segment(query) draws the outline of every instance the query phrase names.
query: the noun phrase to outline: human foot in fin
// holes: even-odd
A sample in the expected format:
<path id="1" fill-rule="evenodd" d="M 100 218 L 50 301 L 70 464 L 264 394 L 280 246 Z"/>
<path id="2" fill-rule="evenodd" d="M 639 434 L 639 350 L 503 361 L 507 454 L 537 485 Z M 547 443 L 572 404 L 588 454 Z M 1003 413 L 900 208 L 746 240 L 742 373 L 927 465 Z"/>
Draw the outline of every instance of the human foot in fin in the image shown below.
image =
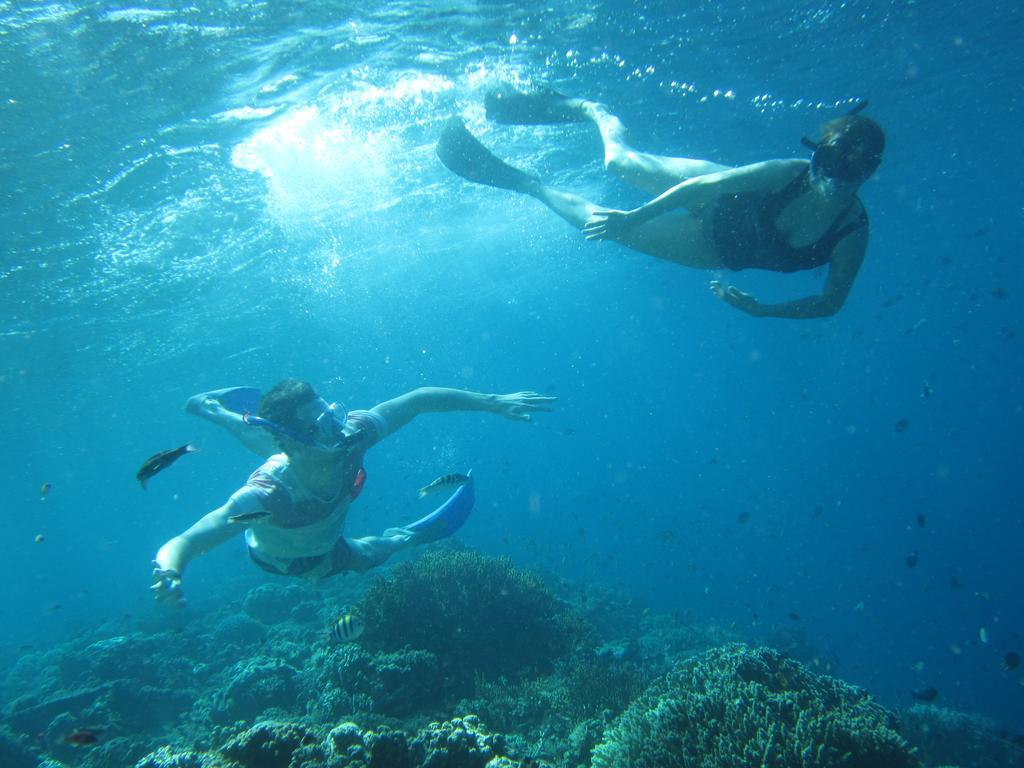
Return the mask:
<path id="1" fill-rule="evenodd" d="M 498 123 L 519 125 L 550 124 L 581 122 L 587 119 L 580 109 L 584 101 L 580 99 L 567 97 L 551 89 L 543 88 L 528 93 L 516 91 L 508 86 L 487 93 L 485 97 L 485 106 L 487 118 Z"/>
<path id="2" fill-rule="evenodd" d="M 388 529 L 384 533 L 384 537 L 394 537 L 408 535 L 410 543 L 421 544 L 432 542 L 451 536 L 461 527 L 471 513 L 475 501 L 474 486 L 471 471 L 467 473 L 469 480 L 454 492 L 445 503 L 426 516 L 406 526 Z"/>
<path id="3" fill-rule="evenodd" d="M 469 181 L 517 192 L 529 193 L 540 184 L 538 179 L 500 160 L 485 147 L 468 131 L 460 118 L 452 116 L 445 126 L 436 148 L 437 155 L 443 164 L 454 173 Z"/>

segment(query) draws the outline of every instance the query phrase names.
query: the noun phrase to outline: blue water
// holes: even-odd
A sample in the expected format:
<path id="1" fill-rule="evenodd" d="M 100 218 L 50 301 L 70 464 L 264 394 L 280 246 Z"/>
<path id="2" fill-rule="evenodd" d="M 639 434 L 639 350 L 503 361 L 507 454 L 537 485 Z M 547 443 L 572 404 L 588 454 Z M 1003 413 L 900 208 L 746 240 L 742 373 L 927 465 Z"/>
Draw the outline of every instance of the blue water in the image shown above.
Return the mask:
<path id="1" fill-rule="evenodd" d="M 753 642 L 796 628 L 811 646 L 840 660 L 837 673 L 893 706 L 907 706 L 911 688 L 934 685 L 944 706 L 983 713 L 1012 730 L 1024 730 L 1022 678 L 1000 667 L 1007 650 L 1024 650 L 1019 484 L 1022 408 L 1020 245 L 1024 12 L 1018 3 L 828 2 L 303 3 L 198 1 L 121 8 L 98 2 L 0 3 L 0 205 L 4 239 L 0 276 L 0 388 L 4 495 L 0 571 L 5 587 L 0 626 L 3 659 L 118 621 L 170 622 L 148 594 L 150 561 L 159 544 L 226 499 L 255 465 L 242 448 L 181 410 L 186 397 L 201 390 L 299 376 L 351 408 L 367 407 L 424 383 L 498 392 L 532 389 L 558 396 L 557 410 L 526 425 L 478 414 L 427 415 L 369 454 L 367 490 L 349 515 L 347 533 L 364 535 L 422 514 L 413 491 L 440 473 L 474 467 L 479 506 L 460 537 L 469 545 L 586 588 L 607 586 L 652 609 L 724 627 Z M 482 95 L 499 82 L 542 83 L 603 101 L 624 118 L 637 147 L 735 164 L 803 154 L 798 140 L 861 96 L 889 135 L 885 162 L 861 194 L 873 222 L 868 256 L 846 308 L 831 320 L 754 320 L 716 301 L 705 286 L 713 277 L 584 239 L 533 201 L 461 182 L 439 164 L 432 148 L 446 117 L 458 112 L 490 147 L 557 184 L 621 208 L 643 200 L 602 173 L 598 138 L 586 125 L 511 128 L 484 122 Z M 263 579 L 237 542 L 195 562 L 185 578 L 192 610 L 235 599 Z M 770 301 L 815 292 L 821 274 L 786 277 L 742 273 L 733 282 Z M 190 439 L 202 448 L 140 490 L 133 474 L 145 456 Z"/>

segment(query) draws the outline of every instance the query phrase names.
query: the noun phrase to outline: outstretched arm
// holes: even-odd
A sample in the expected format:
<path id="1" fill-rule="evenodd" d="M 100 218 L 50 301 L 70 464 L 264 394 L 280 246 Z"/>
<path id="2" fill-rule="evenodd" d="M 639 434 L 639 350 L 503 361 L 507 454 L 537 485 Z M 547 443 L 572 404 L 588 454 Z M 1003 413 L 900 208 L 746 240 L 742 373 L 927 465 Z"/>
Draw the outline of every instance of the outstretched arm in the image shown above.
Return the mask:
<path id="1" fill-rule="evenodd" d="M 226 504 L 206 515 L 184 532 L 165 543 L 158 551 L 153 564 L 153 584 L 154 596 L 159 600 L 166 600 L 179 605 L 184 601 L 181 590 L 181 576 L 187 565 L 191 560 L 223 543 L 241 531 L 244 527 L 231 524 L 228 520 L 229 516 L 238 512 L 233 501 L 229 500 Z"/>
<path id="2" fill-rule="evenodd" d="M 845 237 L 835 248 L 830 264 L 828 276 L 821 294 L 777 304 L 762 304 L 751 295 L 731 286 L 725 285 L 718 281 L 712 281 L 710 285 L 712 291 L 728 304 L 756 317 L 773 317 L 797 319 L 819 318 L 834 315 L 841 309 L 851 289 L 864 258 L 868 239 L 868 227 L 863 227 Z"/>
<path id="3" fill-rule="evenodd" d="M 671 188 L 647 203 L 631 211 L 597 210 L 583 228 L 586 239 L 594 240 L 618 239 L 621 235 L 633 228 L 675 209 L 684 208 L 692 210 L 708 204 L 724 195 L 782 188 L 807 167 L 807 160 L 771 160 L 690 178 Z"/>
<path id="4" fill-rule="evenodd" d="M 544 396 L 531 391 L 527 391 L 508 394 L 487 394 L 458 389 L 435 387 L 422 387 L 375 406 L 371 410 L 385 420 L 391 433 L 398 430 L 418 415 L 433 412 L 460 411 L 485 411 L 501 415 L 514 420 L 530 420 L 532 413 L 551 411 L 549 405 L 557 398 Z"/>

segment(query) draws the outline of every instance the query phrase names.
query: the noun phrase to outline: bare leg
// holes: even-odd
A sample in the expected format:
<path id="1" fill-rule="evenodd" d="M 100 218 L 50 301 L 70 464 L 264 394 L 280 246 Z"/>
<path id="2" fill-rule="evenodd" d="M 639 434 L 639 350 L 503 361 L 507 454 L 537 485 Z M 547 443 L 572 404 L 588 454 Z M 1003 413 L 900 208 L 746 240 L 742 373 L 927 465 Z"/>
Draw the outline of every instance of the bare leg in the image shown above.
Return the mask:
<path id="1" fill-rule="evenodd" d="M 598 102 L 584 101 L 579 108 L 597 127 L 603 140 L 605 152 L 604 162 L 607 170 L 625 182 L 655 196 L 689 178 L 726 170 L 730 167 L 703 160 L 662 156 L 639 152 L 633 149 L 626 140 L 626 130 L 621 121 Z"/>
<path id="2" fill-rule="evenodd" d="M 412 534 L 395 529 L 388 529 L 396 532 L 381 537 L 369 536 L 356 539 L 345 538 L 351 555 L 345 569 L 360 572 L 365 571 L 384 563 L 391 555 L 416 543 L 415 538 Z"/>
<path id="3" fill-rule="evenodd" d="M 584 225 L 592 216 L 595 210 L 598 210 L 606 206 L 601 206 L 573 193 L 556 190 L 538 181 L 523 191 L 538 200 L 560 217 L 577 229 L 582 229 Z"/>
<path id="4" fill-rule="evenodd" d="M 704 236 L 702 226 L 697 218 L 684 212 L 666 214 L 635 228 L 617 241 L 633 250 L 693 268 L 706 269 L 717 269 L 723 266 Z M 577 229 L 581 229 L 594 213 L 602 207 L 578 195 L 553 189 L 536 180 L 523 191 L 539 201 L 552 211 Z"/>
<path id="5" fill-rule="evenodd" d="M 444 129 L 437 148 L 438 157 L 446 167 L 466 180 L 531 196 L 577 229 L 581 229 L 601 206 L 578 195 L 553 189 L 538 179 L 500 160 L 467 131 L 460 120 L 453 118 Z M 721 264 L 704 235 L 700 221 L 689 213 L 681 211 L 661 216 L 635 228 L 617 240 L 627 247 L 653 256 L 696 268 L 719 268 Z M 658 193 L 682 180 L 679 172 L 684 169 L 706 173 L 721 167 L 707 162 L 677 158 L 664 158 L 632 152 L 622 141 L 623 130 L 619 121 L 595 104 L 593 112 L 608 117 L 603 121 L 607 152 L 622 160 L 609 164 L 630 177 L 639 187 Z"/>

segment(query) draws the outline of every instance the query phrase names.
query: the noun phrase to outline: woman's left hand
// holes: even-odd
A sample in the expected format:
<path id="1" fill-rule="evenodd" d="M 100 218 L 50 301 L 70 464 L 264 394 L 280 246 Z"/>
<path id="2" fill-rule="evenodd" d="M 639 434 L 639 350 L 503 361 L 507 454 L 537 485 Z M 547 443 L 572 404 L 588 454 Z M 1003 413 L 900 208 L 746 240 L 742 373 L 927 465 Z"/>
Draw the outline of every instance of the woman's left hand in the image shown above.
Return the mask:
<path id="1" fill-rule="evenodd" d="M 711 291 L 728 304 L 744 312 L 753 316 L 761 316 L 762 312 L 762 306 L 751 294 L 744 292 L 733 286 L 725 285 L 719 281 L 715 280 L 709 284 Z"/>
<path id="2" fill-rule="evenodd" d="M 551 412 L 549 405 L 558 398 L 548 396 L 544 396 L 532 391 L 525 391 L 500 395 L 493 395 L 495 412 L 509 419 L 527 421 L 531 419 L 531 413 L 538 412 Z"/>
<path id="3" fill-rule="evenodd" d="M 591 214 L 591 218 L 584 224 L 582 231 L 587 240 L 615 240 L 633 227 L 634 222 L 631 218 L 631 212 L 611 209 L 597 209 Z"/>

